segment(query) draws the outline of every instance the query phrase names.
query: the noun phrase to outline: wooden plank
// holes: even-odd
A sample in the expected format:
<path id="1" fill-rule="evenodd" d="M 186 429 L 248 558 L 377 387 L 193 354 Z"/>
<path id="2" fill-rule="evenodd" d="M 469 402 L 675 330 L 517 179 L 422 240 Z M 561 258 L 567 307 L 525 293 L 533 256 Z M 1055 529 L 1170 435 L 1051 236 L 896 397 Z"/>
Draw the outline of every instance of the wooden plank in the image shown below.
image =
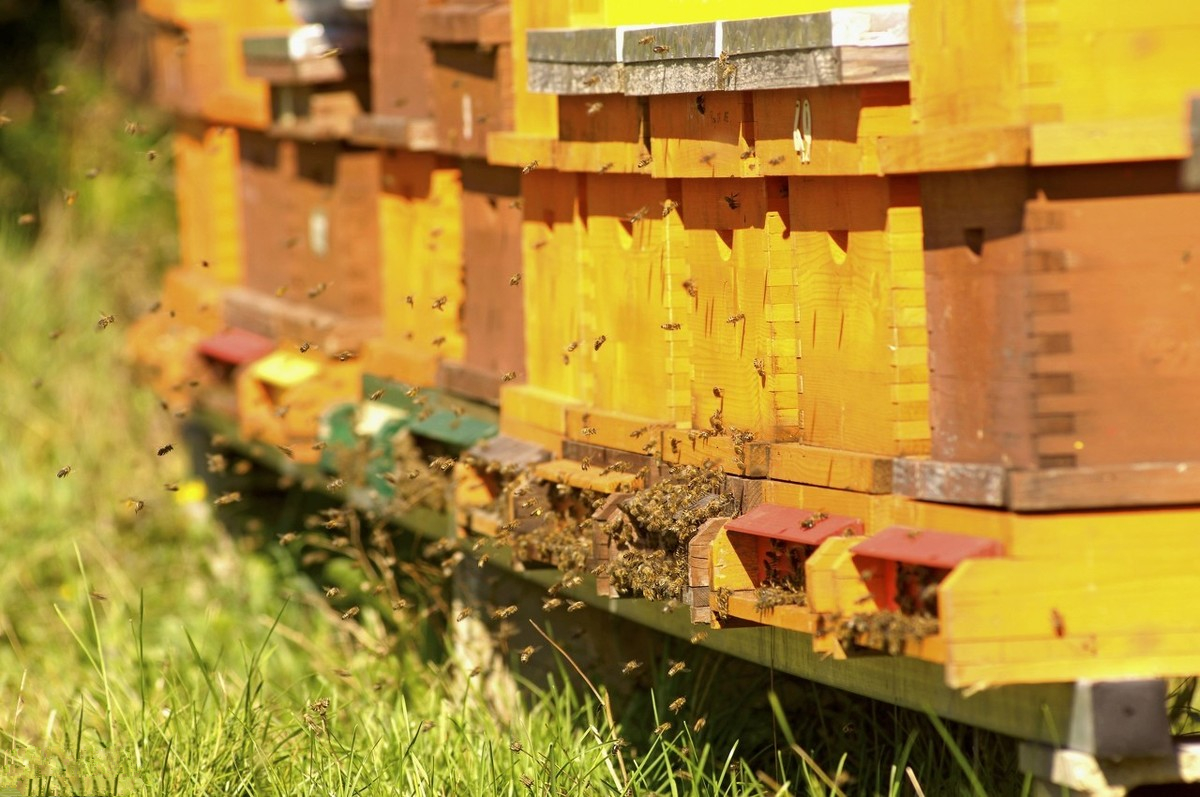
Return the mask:
<path id="1" fill-rule="evenodd" d="M 419 0 L 392 0 L 372 8 L 369 27 L 371 62 L 371 107 L 373 112 L 384 117 L 431 118 L 433 114 L 433 55 L 431 46 L 422 38 L 416 21 L 422 4 Z"/>
<path id="2" fill-rule="evenodd" d="M 899 458 L 895 461 L 894 478 L 894 490 L 898 494 L 922 500 L 983 506 L 1008 507 L 1008 472 L 1000 465 L 949 463 L 909 458 Z"/>
<path id="3" fill-rule="evenodd" d="M 434 119 L 438 127 L 438 150 L 473 157 L 486 158 L 488 151 L 487 139 L 492 132 L 513 130 L 513 52 L 509 45 L 503 44 L 493 49 L 481 49 L 473 44 L 453 44 L 435 43 L 433 50 Z"/>
<path id="4" fill-rule="evenodd" d="M 750 169 L 751 154 L 754 149 L 754 113 L 751 95 L 746 92 L 711 92 L 656 96 L 649 98 L 649 112 L 654 121 L 650 131 L 651 168 L 656 177 L 733 177 L 754 176 L 758 171 Z"/>
<path id="5" fill-rule="evenodd" d="M 645 455 L 657 455 L 661 441 L 660 434 L 664 429 L 680 428 L 682 424 L 659 418 L 649 418 L 602 410 L 580 405 L 567 408 L 565 436 L 570 440 L 584 442 L 618 451 L 638 453 Z"/>
<path id="6" fill-rule="evenodd" d="M 510 8 L 507 3 L 490 4 L 453 3 L 444 5 L 420 8 L 416 25 L 422 38 L 440 43 L 474 44 L 480 47 L 490 47 L 511 42 Z"/>
<path id="7" fill-rule="evenodd" d="M 812 634 L 817 630 L 818 617 L 803 606 L 783 605 L 760 610 L 757 606 L 756 592 L 752 590 L 748 592 L 735 593 L 729 597 L 727 614 L 731 617 L 800 633 Z"/>
<path id="8" fill-rule="evenodd" d="M 649 154 L 642 138 L 648 130 L 648 105 L 637 98 L 623 96 L 619 94 L 604 94 L 593 97 L 559 96 L 559 128 L 556 146 L 555 167 L 565 171 L 624 174 L 639 172 L 637 164 Z"/>
<path id="9" fill-rule="evenodd" d="M 1029 127 L 954 128 L 903 135 L 885 135 L 878 140 L 878 154 L 880 169 L 887 174 L 896 174 L 1022 166 L 1029 163 L 1031 144 Z"/>
<path id="10" fill-rule="evenodd" d="M 501 419 L 506 418 L 532 425 L 562 437 L 566 435 L 567 409 L 577 404 L 568 397 L 530 385 L 506 385 L 501 387 Z"/>
<path id="11" fill-rule="evenodd" d="M 661 433 L 660 455 L 664 462 L 677 465 L 713 466 L 733 475 L 752 477 L 763 477 L 767 475 L 770 443 L 749 442 L 742 445 L 740 456 L 730 436 L 714 436 L 704 437 L 695 430 L 669 430 Z"/>
<path id="12" fill-rule="evenodd" d="M 891 492 L 893 481 L 893 459 L 855 452 L 841 451 L 794 443 L 780 443 L 772 446 L 768 476 L 772 479 L 832 488 L 878 494 Z"/>
<path id="13" fill-rule="evenodd" d="M 717 517 L 704 522 L 688 544 L 688 592 L 691 621 L 698 624 L 707 624 L 712 622 L 712 614 L 710 602 L 712 579 L 711 547 L 715 538 L 729 518 L 725 517 Z"/>

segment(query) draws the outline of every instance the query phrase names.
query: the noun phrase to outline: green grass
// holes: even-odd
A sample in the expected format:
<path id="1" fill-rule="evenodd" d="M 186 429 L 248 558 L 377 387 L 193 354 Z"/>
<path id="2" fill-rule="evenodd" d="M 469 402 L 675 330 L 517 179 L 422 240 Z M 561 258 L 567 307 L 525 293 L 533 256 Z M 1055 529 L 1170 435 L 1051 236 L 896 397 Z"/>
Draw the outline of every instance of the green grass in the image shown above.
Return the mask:
<path id="1" fill-rule="evenodd" d="M 929 794 L 1016 793 L 1009 743 L 996 737 L 932 724 L 921 716 L 756 670 L 731 681 L 731 662 L 689 649 L 690 671 L 672 679 L 665 673 L 674 648 L 662 649 L 636 689 L 623 680 L 586 683 L 549 639 L 538 654 L 544 673 L 523 676 L 519 663 L 471 676 L 456 665 L 436 580 L 406 585 L 414 604 L 396 624 L 368 604 L 353 622 L 343 621 L 304 571 L 279 545 L 223 530 L 198 492 L 167 493 L 162 484 L 190 478 L 181 432 L 149 393 L 136 387 L 122 352 L 127 325 L 154 300 L 161 271 L 174 255 L 171 171 L 163 118 L 131 107 L 82 72 L 65 70 L 59 79 L 71 88 L 54 106 L 0 131 L 0 146 L 35 147 L 50 188 L 4 195 L 45 197 L 36 208 L 8 206 L 0 230 L 0 385 L 0 518 L 0 787 L 16 786 L 27 794 L 316 795 L 911 794 L 908 766 Z M 288 510 L 286 501 L 266 499 L 258 526 L 269 527 Z M 36 243 L 11 221 L 27 211 L 38 215 Z M 148 132 L 129 137 L 124 124 L 133 118 Z M 117 316 L 113 327 L 95 328 L 101 312 Z M 160 458 L 154 451 L 168 440 L 180 450 Z M 73 205 L 60 200 L 60 188 L 80 191 Z M 681 695 L 689 700 L 678 716 L 667 706 Z"/>

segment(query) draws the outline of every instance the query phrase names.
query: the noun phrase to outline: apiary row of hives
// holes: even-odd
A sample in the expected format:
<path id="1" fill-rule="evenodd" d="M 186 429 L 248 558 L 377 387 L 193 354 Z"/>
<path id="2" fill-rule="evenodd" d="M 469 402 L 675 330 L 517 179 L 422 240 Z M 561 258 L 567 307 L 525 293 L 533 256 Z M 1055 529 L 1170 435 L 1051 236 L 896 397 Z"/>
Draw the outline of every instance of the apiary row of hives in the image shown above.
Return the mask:
<path id="1" fill-rule="evenodd" d="M 154 25 L 159 102 L 175 110 L 181 264 L 167 276 L 161 311 L 142 319 L 131 341 L 154 386 L 173 407 L 203 406 L 236 417 L 241 434 L 338 473 L 386 502 L 447 494 L 461 534 L 497 537 L 527 561 L 595 575 L 602 592 L 687 603 L 697 623 L 774 625 L 809 634 L 816 649 L 841 658 L 867 648 L 939 661 L 954 686 L 1184 675 L 1200 672 L 1200 619 L 1188 606 L 1200 540 L 1200 322 L 1200 196 L 1183 190 L 1191 96 L 1200 86 L 1192 55 L 1200 11 L 1186 4 L 1104 5 L 1072 0 L 914 0 L 911 5 L 724 0 L 459 2 L 377 0 L 368 12 L 312 2 L 308 21 L 267 0 L 141 0 Z"/>

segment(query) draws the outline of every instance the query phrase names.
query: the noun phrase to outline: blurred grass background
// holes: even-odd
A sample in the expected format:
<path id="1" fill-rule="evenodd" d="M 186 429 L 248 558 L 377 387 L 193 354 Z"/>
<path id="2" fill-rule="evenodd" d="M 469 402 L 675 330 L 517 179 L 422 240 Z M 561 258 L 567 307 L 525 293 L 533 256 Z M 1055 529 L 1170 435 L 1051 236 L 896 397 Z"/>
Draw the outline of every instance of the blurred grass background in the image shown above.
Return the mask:
<path id="1" fill-rule="evenodd" d="M 164 490 L 166 482 L 190 483 L 189 463 L 183 450 L 159 458 L 157 447 L 181 440 L 179 427 L 147 390 L 137 388 L 122 348 L 127 325 L 155 302 L 162 273 L 176 258 L 169 118 L 138 102 L 148 77 L 129 3 L 74 1 L 35 3 L 1 0 L 0 40 L 25 43 L 9 52 L 0 81 L 0 513 L 0 783 L 28 794 L 913 794 L 905 769 L 910 764 L 930 794 L 1015 793 L 1021 790 L 1009 741 L 814 687 L 794 684 L 787 712 L 770 709 L 771 674 L 759 671 L 730 695 L 721 662 L 696 653 L 688 673 L 669 680 L 667 655 L 649 664 L 643 693 L 620 689 L 612 718 L 596 695 L 571 685 L 565 663 L 544 649 L 551 676 L 504 700 L 429 652 L 449 647 L 432 605 L 417 600 L 399 629 L 367 607 L 352 623 L 344 622 L 282 548 L 248 536 L 232 536 L 214 521 L 200 489 Z M 825 769 L 807 762 L 787 741 L 792 734 Z M 666 706 L 682 694 L 691 702 L 678 716 Z M 116 322 L 98 329 L 97 319 L 109 313 Z M 631 745 L 613 755 L 618 736 Z M 954 760 L 965 747 L 969 766 Z"/>

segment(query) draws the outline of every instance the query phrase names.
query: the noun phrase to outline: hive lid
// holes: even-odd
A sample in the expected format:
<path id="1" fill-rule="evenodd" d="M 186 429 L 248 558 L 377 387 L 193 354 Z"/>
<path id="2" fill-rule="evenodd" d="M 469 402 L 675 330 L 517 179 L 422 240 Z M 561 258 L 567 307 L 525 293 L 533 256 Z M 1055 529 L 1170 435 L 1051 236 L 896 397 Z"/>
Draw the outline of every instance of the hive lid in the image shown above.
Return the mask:
<path id="1" fill-rule="evenodd" d="M 851 551 L 855 558 L 864 556 L 943 569 L 948 569 L 969 558 L 995 557 L 1003 554 L 1003 547 L 999 540 L 899 526 L 893 526 L 884 529 L 855 546 Z"/>
<path id="2" fill-rule="evenodd" d="M 724 524 L 727 530 L 789 542 L 816 546 L 831 536 L 861 535 L 863 531 L 862 520 L 842 515 L 828 515 L 805 509 L 765 503 Z"/>

